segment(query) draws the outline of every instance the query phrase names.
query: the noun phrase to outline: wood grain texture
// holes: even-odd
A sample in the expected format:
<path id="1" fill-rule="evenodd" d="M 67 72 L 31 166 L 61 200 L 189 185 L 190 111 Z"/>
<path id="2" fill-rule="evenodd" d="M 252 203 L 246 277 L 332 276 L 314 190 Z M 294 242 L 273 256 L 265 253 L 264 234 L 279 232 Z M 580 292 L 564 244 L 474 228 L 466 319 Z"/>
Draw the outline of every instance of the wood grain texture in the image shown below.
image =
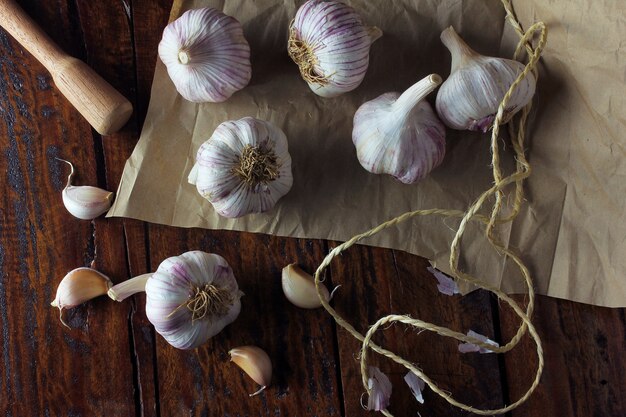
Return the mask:
<path id="1" fill-rule="evenodd" d="M 161 416 L 271 416 L 278 415 L 341 416 L 332 323 L 322 310 L 302 310 L 290 304 L 282 292 L 280 277 L 282 267 L 295 261 L 310 271 L 325 251 L 320 241 L 293 240 L 254 234 L 200 230 L 194 229 L 183 231 L 165 226 L 151 226 L 149 234 L 152 265 L 153 271 L 163 259 L 193 249 L 197 249 L 219 254 L 227 260 L 233 269 L 241 290 L 246 294 L 242 299 L 242 310 L 238 319 L 201 347 L 190 351 L 175 350 L 158 335 L 157 346 Z M 248 394 L 258 389 L 253 381 L 228 360 L 228 349 L 251 344 L 266 350 L 273 363 L 274 373 L 271 386 L 257 397 L 248 398 Z"/>
<path id="2" fill-rule="evenodd" d="M 463 332 L 471 329 L 492 338 L 494 330 L 490 298 L 485 292 L 476 292 L 465 297 L 440 295 L 436 288 L 437 280 L 425 269 L 429 265 L 426 260 L 402 252 L 357 246 L 345 252 L 330 266 L 333 285 L 342 285 L 333 302 L 337 311 L 363 333 L 380 318 L 389 314 L 404 314 Z M 417 365 L 442 388 L 461 401 L 480 408 L 499 408 L 503 398 L 498 360 L 494 355 L 460 354 L 457 349 L 458 342 L 398 324 L 376 334 L 374 341 Z M 393 387 L 390 410 L 396 416 L 414 416 L 418 411 L 434 415 L 464 415 L 467 413 L 453 407 L 427 388 L 424 394 L 425 404 L 421 405 L 414 399 L 403 379 L 407 371 L 404 367 L 369 351 L 370 364 L 378 367 L 390 377 Z M 361 381 L 359 354 L 362 345 L 346 331 L 340 328 L 338 338 L 346 414 L 350 416 L 367 415 L 360 405 L 360 398 L 365 391 Z M 367 395 L 363 395 L 363 403 L 367 402 Z"/>
<path id="3" fill-rule="evenodd" d="M 626 349 L 626 318 L 623 309 L 612 309 L 581 304 L 568 301 L 539 296 L 534 320 L 539 334 L 542 338 L 546 364 L 541 383 L 536 392 L 527 403 L 511 413 L 513 417 L 522 416 L 556 415 L 565 416 L 626 416 L 626 400 L 623 394 L 626 383 L 626 363 L 622 357 Z M 537 365 L 536 347 L 530 339 L 525 338 L 518 348 L 505 356 L 507 385 L 511 401 L 520 397 L 528 388 Z M 517 325 L 514 314 L 504 309 L 500 314 L 503 337 L 511 337 Z M 517 300 L 523 301 L 518 295 Z"/>
<path id="4" fill-rule="evenodd" d="M 102 414 L 126 416 L 134 413 L 132 374 L 129 358 L 127 334 L 118 332 L 125 324 L 125 316 L 115 314 L 112 303 L 102 298 L 73 310 L 66 315 L 71 331 L 60 325 L 57 311 L 49 306 L 59 282 L 66 272 L 76 267 L 89 265 L 95 257 L 94 224 L 71 218 L 62 205 L 60 195 L 67 173 L 67 166 L 53 158 L 60 157 L 72 160 L 77 169 L 76 183 L 97 184 L 96 158 L 89 126 L 50 83 L 50 78 L 44 68 L 3 31 L 0 36 L 2 62 L 0 80 L 2 119 L 2 181 L 3 197 L 2 212 L 1 310 L 3 337 L 2 380 L 0 410 L 4 415 L 98 415 Z M 59 4 L 61 19 L 57 22 L 54 14 L 37 16 L 39 25 L 67 27 L 78 24 L 65 20 L 70 14 L 68 4 Z"/>
<path id="5" fill-rule="evenodd" d="M 138 139 L 147 108 L 158 44 L 172 0 L 125 0 L 118 2 L 21 0 L 20 4 L 62 49 L 86 62 L 134 103 L 137 112 L 121 132 L 102 139 L 54 87 L 44 67 L 0 29 L 0 185 L 3 191 L 0 201 L 0 414 L 7 416 L 267 416 L 356 416 L 376 414 L 362 410 L 359 401 L 363 391 L 357 358 L 360 346 L 322 310 L 304 311 L 286 302 L 280 286 L 280 268 L 295 261 L 312 272 L 328 251 L 329 243 L 223 231 L 185 230 L 124 219 L 98 219 L 92 223 L 76 220 L 63 209 L 60 195 L 68 170 L 55 157 L 72 159 L 78 172 L 75 182 L 116 189 L 126 160 Z M 245 294 L 241 317 L 207 344 L 192 351 L 177 351 L 156 334 L 146 317 L 144 294 L 119 304 L 100 297 L 65 314 L 73 330 L 60 326 L 57 310 L 48 307 L 59 281 L 68 270 L 93 263 L 116 282 L 156 269 L 161 260 L 194 248 L 221 254 L 229 261 Z M 540 296 L 534 320 L 544 341 L 546 372 L 535 396 L 510 416 L 626 416 L 626 405 L 622 397 L 626 370 L 620 356 L 626 347 L 625 309 L 605 309 Z M 400 252 L 356 246 L 334 261 L 328 273 L 328 285 L 343 284 L 332 304 L 362 332 L 385 313 L 407 314 L 464 332 L 471 329 L 499 340 L 508 340 L 518 325 L 513 315 L 486 292 L 450 297 L 438 294 L 435 280 L 426 270 L 426 260 Z M 418 364 L 432 379 L 459 399 L 481 408 L 495 408 L 515 400 L 526 390 L 536 365 L 535 348 L 528 339 L 506 356 L 458 354 L 456 342 L 396 325 L 377 334 L 374 340 Z M 372 353 L 371 361 L 391 377 L 393 387 L 391 410 L 398 416 L 466 415 L 426 389 L 424 406 L 415 401 L 402 380 L 405 369 Z M 275 364 L 273 385 L 261 396 L 249 398 L 256 385 L 228 360 L 228 348 L 251 343 L 266 349 Z"/>

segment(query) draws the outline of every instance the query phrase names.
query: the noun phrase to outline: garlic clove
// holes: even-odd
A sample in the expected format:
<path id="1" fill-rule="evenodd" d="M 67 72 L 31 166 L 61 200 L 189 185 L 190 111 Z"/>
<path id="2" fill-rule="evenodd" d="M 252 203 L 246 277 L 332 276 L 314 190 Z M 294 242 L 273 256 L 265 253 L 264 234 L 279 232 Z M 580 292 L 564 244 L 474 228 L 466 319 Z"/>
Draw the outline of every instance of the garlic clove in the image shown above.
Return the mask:
<path id="1" fill-rule="evenodd" d="M 382 35 L 382 31 L 375 27 L 368 27 L 363 24 L 360 15 L 351 7 L 339 1 L 308 0 L 298 9 L 289 29 L 288 52 L 293 61 L 298 65 L 301 75 L 315 94 L 324 97 L 334 97 L 357 88 L 364 78 L 369 64 L 369 52 L 372 43 Z"/>
<path id="2" fill-rule="evenodd" d="M 75 186 L 71 185 L 72 178 L 74 174 L 74 168 L 71 162 L 59 158 L 55 158 L 68 164 L 71 169 L 66 185 L 62 192 L 62 198 L 64 205 L 70 214 L 77 218 L 84 220 L 92 220 L 109 210 L 113 201 L 114 193 L 103 189 L 91 186 Z"/>
<path id="3" fill-rule="evenodd" d="M 51 306 L 59 309 L 60 320 L 65 326 L 69 328 L 62 318 L 62 310 L 75 307 L 96 297 L 107 294 L 107 292 L 112 285 L 111 280 L 105 275 L 91 268 L 82 267 L 70 271 L 61 281 L 57 289 L 55 299 L 51 302 Z"/>
<path id="4" fill-rule="evenodd" d="M 451 73 L 449 77 L 442 85 L 439 90 L 436 101 L 437 112 L 442 121 L 449 127 L 455 129 L 487 132 L 493 125 L 497 111 L 504 97 L 513 83 L 524 70 L 525 66 L 520 62 L 508 59 L 484 56 L 471 49 L 455 31 L 451 26 L 442 32 L 441 39 L 452 55 Z M 506 123 L 520 110 L 530 102 L 535 92 L 536 78 L 531 71 L 520 83 L 512 93 L 506 105 L 502 124 Z"/>
<path id="5" fill-rule="evenodd" d="M 405 184 L 411 184 L 425 177 L 442 162 L 445 155 L 445 128 L 438 118 L 425 98 L 431 92 L 442 82 L 441 77 L 436 74 L 431 74 L 418 82 L 401 94 L 393 92 L 384 94 L 360 106 L 354 116 L 352 138 L 360 164 L 369 172 L 377 174 L 389 174 Z"/>
<path id="6" fill-rule="evenodd" d="M 254 396 L 265 390 L 271 381 L 272 373 L 272 364 L 270 359 L 266 352 L 260 348 L 255 346 L 242 346 L 230 350 L 229 353 L 232 362 L 234 363 L 244 371 L 254 381 L 262 387 L 255 392 L 248 395 Z"/>
<path id="7" fill-rule="evenodd" d="M 92 220 L 109 210 L 112 204 L 114 193 L 92 186 L 68 186 L 63 190 L 62 195 L 63 202 L 68 212 L 78 219 L 87 220 Z"/>
<path id="8" fill-rule="evenodd" d="M 251 78 L 250 47 L 244 36 L 242 24 L 233 17 L 226 15 L 220 11 L 212 8 L 189 9 L 164 29 L 162 39 L 158 47 L 158 54 L 178 92 L 188 101 L 199 103 L 208 102 L 223 102 L 233 94 L 247 85 Z"/>
<path id="9" fill-rule="evenodd" d="M 288 300 L 293 304 L 300 308 L 311 309 L 317 308 L 322 305 L 315 284 L 314 277 L 304 271 L 296 264 L 290 264 L 283 268 L 281 280 L 283 292 Z M 322 284 L 320 287 L 320 291 L 325 300 L 329 301 L 331 297 L 326 286 Z"/>

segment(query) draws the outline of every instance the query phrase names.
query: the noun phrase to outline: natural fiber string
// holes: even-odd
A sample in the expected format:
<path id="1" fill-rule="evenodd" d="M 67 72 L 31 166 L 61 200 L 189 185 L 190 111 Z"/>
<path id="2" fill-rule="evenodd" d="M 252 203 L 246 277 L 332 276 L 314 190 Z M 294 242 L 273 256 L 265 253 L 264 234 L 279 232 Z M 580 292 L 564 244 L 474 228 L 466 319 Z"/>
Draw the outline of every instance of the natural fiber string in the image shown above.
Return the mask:
<path id="1" fill-rule="evenodd" d="M 516 160 L 516 172 L 506 177 L 502 175 L 498 143 L 499 127 L 504 117 L 506 105 L 521 81 L 530 74 L 537 76 L 537 64 L 547 40 L 547 28 L 543 22 L 537 22 L 524 32 L 514 13 L 509 0 L 501 0 L 506 12 L 506 19 L 514 28 L 520 39 L 514 55 L 515 60 L 524 49 L 528 56 L 528 62 L 523 71 L 513 83 L 500 104 L 493 125 L 491 138 L 492 166 L 494 185 L 483 193 L 467 211 L 439 209 L 418 210 L 405 213 L 351 239 L 333 249 L 325 258 L 315 273 L 315 282 L 322 305 L 332 315 L 336 322 L 354 337 L 362 342 L 361 365 L 362 382 L 367 392 L 371 394 L 368 387 L 367 352 L 371 349 L 404 366 L 423 380 L 435 392 L 451 404 L 467 411 L 482 415 L 503 414 L 517 407 L 528 399 L 539 383 L 544 365 L 543 352 L 540 339 L 531 321 L 534 304 L 534 289 L 528 269 L 520 258 L 495 237 L 496 225 L 511 222 L 519 213 L 524 199 L 523 182 L 532 172 L 524 152 L 525 124 L 533 102 L 528 104 L 515 119 L 509 122 L 509 131 Z M 500 348 L 450 329 L 403 315 L 388 315 L 378 320 L 364 336 L 338 314 L 321 294 L 321 277 L 325 269 L 335 257 L 358 242 L 414 217 L 440 214 L 445 217 L 462 218 L 450 248 L 450 266 L 453 276 L 491 292 L 508 304 L 521 321 L 520 327 L 508 343 Z M 441 389 L 414 364 L 371 341 L 375 332 L 396 322 L 434 332 L 440 335 L 476 345 L 496 353 L 504 353 L 514 348 L 527 331 L 536 345 L 538 364 L 534 380 L 528 390 L 520 399 L 506 407 L 490 410 L 481 410 L 457 401 L 447 392 Z M 473 220 L 485 225 L 485 237 L 496 251 L 514 262 L 524 279 L 528 292 L 528 303 L 525 311 L 511 298 L 499 289 L 489 285 L 467 273 L 460 271 L 458 265 L 461 254 L 461 242 L 468 223 Z M 505 187 L 515 183 L 515 193 L 512 212 L 507 217 L 499 217 L 502 210 Z M 478 212 L 490 196 L 496 196 L 489 218 Z M 538 32 L 539 38 L 535 48 L 530 44 Z M 383 415 L 392 416 L 387 410 L 382 410 Z"/>

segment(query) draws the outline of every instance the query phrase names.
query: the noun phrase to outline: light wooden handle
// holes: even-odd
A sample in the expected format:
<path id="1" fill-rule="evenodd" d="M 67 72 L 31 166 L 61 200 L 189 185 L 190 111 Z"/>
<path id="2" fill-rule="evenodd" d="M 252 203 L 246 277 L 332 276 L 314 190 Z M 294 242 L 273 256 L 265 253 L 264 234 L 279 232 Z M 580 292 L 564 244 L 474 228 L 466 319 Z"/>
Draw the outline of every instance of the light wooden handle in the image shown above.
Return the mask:
<path id="1" fill-rule="evenodd" d="M 60 49 L 36 23 L 12 0 L 0 0 L 0 25 L 10 34 L 42 64 L 50 73 L 58 89 L 83 116 L 99 134 L 106 135 L 115 133 L 127 122 L 132 112 L 132 106 L 130 102 L 87 65 L 83 62 L 68 55 Z"/>

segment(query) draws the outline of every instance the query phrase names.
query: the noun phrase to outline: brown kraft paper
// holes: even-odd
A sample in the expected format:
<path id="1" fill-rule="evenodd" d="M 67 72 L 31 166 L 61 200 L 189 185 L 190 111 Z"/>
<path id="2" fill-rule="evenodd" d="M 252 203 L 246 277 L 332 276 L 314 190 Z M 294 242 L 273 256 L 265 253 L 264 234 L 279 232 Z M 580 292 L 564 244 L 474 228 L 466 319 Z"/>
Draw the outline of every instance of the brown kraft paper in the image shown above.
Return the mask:
<path id="1" fill-rule="evenodd" d="M 346 1 L 361 13 L 366 24 L 379 26 L 385 34 L 372 45 L 369 70 L 360 88 L 333 99 L 320 98 L 311 92 L 286 52 L 288 25 L 302 1 L 274 0 L 177 0 L 172 10 L 172 19 L 189 8 L 214 7 L 240 20 L 252 51 L 253 78 L 248 86 L 223 103 L 193 104 L 178 95 L 161 61 L 157 62 L 148 112 L 138 144 L 126 164 L 115 203 L 108 214 L 175 226 L 236 230 L 285 236 L 343 241 L 404 212 L 417 209 L 438 208 L 465 210 L 491 183 L 489 135 L 448 130 L 446 159 L 426 180 L 407 186 L 387 176 L 369 174 L 359 165 L 351 138 L 352 118 L 359 105 L 388 91 L 402 91 L 431 72 L 448 77 L 451 57 L 439 39 L 440 32 L 451 24 L 478 53 L 510 58 L 517 42 L 517 36 L 504 20 L 504 11 L 499 0 L 381 1 Z M 527 153 L 534 172 L 526 184 L 526 201 L 516 221 L 501 229 L 501 239 L 520 254 L 531 270 L 537 293 L 593 304 L 616 307 L 626 306 L 626 218 L 623 201 L 626 195 L 625 115 L 626 26 L 620 23 L 626 11 L 623 1 L 594 2 L 590 0 L 520 0 L 512 2 L 524 28 L 541 19 L 549 27 L 548 44 L 541 61 L 538 89 L 528 128 Z M 251 116 L 273 122 L 286 133 L 293 162 L 294 186 L 270 212 L 233 219 L 221 218 L 187 181 L 198 148 L 221 122 Z M 447 271 L 450 243 L 459 221 L 437 217 L 420 217 L 383 232 L 363 243 L 410 252 L 428 258 L 440 269 Z M 476 224 L 464 235 L 462 268 L 509 293 L 527 292 L 518 271 L 490 248 Z M 505 170 L 513 171 L 513 151 L 503 137 Z"/>

